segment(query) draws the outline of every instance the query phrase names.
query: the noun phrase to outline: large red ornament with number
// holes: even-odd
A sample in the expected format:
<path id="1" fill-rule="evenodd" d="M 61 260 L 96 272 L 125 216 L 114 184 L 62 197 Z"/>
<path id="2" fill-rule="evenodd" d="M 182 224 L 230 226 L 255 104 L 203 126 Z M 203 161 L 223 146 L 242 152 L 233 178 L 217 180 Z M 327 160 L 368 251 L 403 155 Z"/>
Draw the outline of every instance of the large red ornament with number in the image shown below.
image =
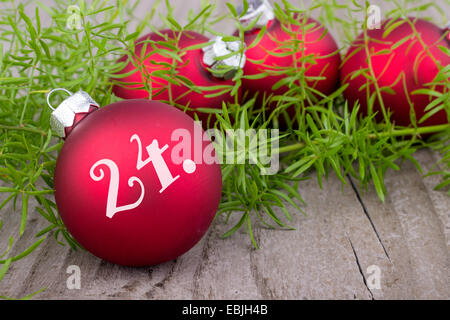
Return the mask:
<path id="1" fill-rule="evenodd" d="M 226 86 L 232 87 L 234 83 L 230 78 L 226 79 L 217 74 L 211 73 L 209 69 L 211 67 L 204 62 L 205 51 L 201 48 L 189 48 L 210 42 L 207 37 L 192 31 L 185 31 L 181 34 L 171 30 L 163 30 L 158 33 L 151 33 L 140 38 L 136 41 L 135 54 L 142 62 L 134 58 L 133 62 L 129 61 L 126 65 L 117 75 L 128 74 L 124 77 L 118 77 L 114 79 L 116 83 L 113 87 L 113 93 L 119 97 L 126 99 L 149 98 L 149 91 L 143 87 L 145 83 L 151 90 L 151 100 L 160 100 L 183 108 L 189 108 L 187 113 L 193 117 L 195 112 L 205 124 L 208 119 L 209 113 L 195 111 L 199 108 L 222 109 L 222 103 L 233 103 L 236 99 L 231 94 L 231 90 L 225 91 Z M 180 60 L 175 59 L 173 55 L 177 52 L 174 48 L 175 45 L 179 50 Z M 129 59 L 127 55 L 119 58 L 119 62 L 125 62 Z M 171 66 L 175 66 L 173 75 L 168 75 Z M 166 77 L 171 77 L 178 85 L 169 82 Z M 217 86 L 221 86 L 221 89 L 213 89 Z M 240 89 L 236 94 L 240 98 Z M 216 95 L 211 98 L 207 95 Z"/>
<path id="2" fill-rule="evenodd" d="M 330 94 L 337 89 L 339 78 L 339 66 L 341 61 L 337 45 L 330 33 L 318 22 L 311 18 L 306 19 L 301 16 L 297 17 L 299 24 L 284 23 L 284 26 L 273 14 L 272 8 L 267 1 L 249 1 L 253 4 L 241 19 L 244 24 L 248 24 L 259 16 L 259 19 L 254 28 L 244 34 L 244 40 L 248 47 L 246 54 L 247 59 L 244 69 L 244 76 L 255 76 L 265 72 L 267 77 L 252 79 L 242 79 L 243 90 L 248 92 L 250 98 L 258 93 L 260 97 L 264 94 L 276 96 L 283 95 L 289 90 L 288 85 L 283 85 L 278 88 L 274 88 L 275 84 L 289 76 L 288 71 L 297 68 L 299 72 L 303 69 L 306 77 L 323 77 L 324 79 L 306 80 L 309 86 L 326 95 Z M 261 30 L 265 26 L 266 30 L 259 42 L 255 46 L 251 46 Z M 298 48 L 297 53 L 292 50 L 295 41 L 304 41 Z M 306 61 L 308 56 L 313 59 L 314 63 Z M 275 108 L 276 102 L 271 102 L 270 106 Z M 305 64 L 300 63 L 301 59 L 305 59 Z M 305 31 L 302 30 L 305 25 Z"/>
<path id="3" fill-rule="evenodd" d="M 117 264 L 131 266 L 153 265 L 176 258 L 187 251 L 198 242 L 207 230 L 215 214 L 221 197 L 221 168 L 214 160 L 214 151 L 209 141 L 202 143 L 203 130 L 185 113 L 164 103 L 146 100 L 128 100 L 114 103 L 98 110 L 89 112 L 95 105 L 79 92 L 66 99 L 54 113 L 56 128 L 64 135 L 68 134 L 57 161 L 54 178 L 55 196 L 57 207 L 63 221 L 69 231 L 82 246 L 98 257 Z M 73 110 L 73 121 L 58 127 Z M 76 115 L 84 114 L 81 121 L 77 121 Z"/>
<path id="4" fill-rule="evenodd" d="M 445 89 L 445 79 L 438 80 L 435 85 L 431 84 L 439 72 L 438 64 L 444 67 L 450 65 L 450 56 L 444 53 L 439 47 L 450 48 L 450 39 L 447 30 L 439 28 L 433 24 L 421 19 L 407 18 L 410 20 L 386 20 L 381 25 L 381 29 L 367 30 L 368 42 L 367 49 L 364 44 L 364 34 L 359 35 L 350 48 L 346 56 L 341 72 L 341 80 L 343 84 L 349 84 L 343 94 L 352 107 L 358 100 L 363 114 L 368 114 L 368 97 L 374 96 L 373 112 L 377 112 L 376 117 L 380 121 L 384 119 L 382 108 L 373 83 L 368 83 L 368 79 L 360 72 L 365 69 L 369 71 L 368 56 L 370 57 L 370 64 L 377 82 L 386 111 L 390 110 L 392 114 L 390 120 L 398 125 L 407 126 L 411 125 L 411 116 L 415 115 L 417 122 L 425 115 L 427 105 L 433 101 L 434 96 L 427 95 L 425 91 L 414 92 L 421 89 L 432 89 L 442 93 Z M 419 125 L 434 125 L 448 123 L 446 112 L 442 109 Z M 413 30 L 420 34 L 420 40 Z M 389 31 L 392 25 L 393 30 Z M 414 30 L 410 24 L 414 25 Z"/>

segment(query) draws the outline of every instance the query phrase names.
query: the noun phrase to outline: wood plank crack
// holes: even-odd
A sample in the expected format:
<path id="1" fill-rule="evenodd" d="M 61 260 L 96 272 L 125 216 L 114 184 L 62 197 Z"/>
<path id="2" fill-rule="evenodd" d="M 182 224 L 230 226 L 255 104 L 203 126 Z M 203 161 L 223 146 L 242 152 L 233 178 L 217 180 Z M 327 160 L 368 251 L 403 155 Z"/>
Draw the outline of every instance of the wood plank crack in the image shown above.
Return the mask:
<path id="1" fill-rule="evenodd" d="M 205 243 L 202 249 L 201 257 L 201 261 L 198 265 L 194 273 L 193 278 L 193 287 L 192 291 L 193 299 L 199 299 L 200 291 L 200 279 L 202 275 L 203 269 L 208 259 L 209 254 L 211 237 L 212 233 L 210 230 L 206 235 Z"/>
<path id="2" fill-rule="evenodd" d="M 371 218 L 367 208 L 363 201 L 361 196 L 352 179 L 349 175 L 347 175 L 348 179 L 353 190 L 362 208 L 365 215 L 369 221 L 372 228 L 379 242 L 382 247 L 385 254 L 389 261 L 389 262 L 393 263 L 392 262 L 385 246 L 380 236 L 372 219 Z"/>
<path id="3" fill-rule="evenodd" d="M 370 288 L 368 287 L 366 278 L 363 271 L 361 266 L 359 260 L 358 256 L 351 240 L 347 235 L 347 238 L 349 242 L 353 252 L 358 269 L 363 279 L 363 282 L 365 286 L 369 292 L 370 295 L 372 300 L 375 300 L 372 292 Z"/>
<path id="4" fill-rule="evenodd" d="M 174 260 L 170 262 L 172 265 L 168 272 L 164 278 L 164 279 L 154 285 L 157 287 L 164 288 L 164 287 L 168 281 L 169 282 L 173 275 L 175 268 L 175 267 L 177 263 L 177 259 Z"/>
<path id="5" fill-rule="evenodd" d="M 261 273 L 258 267 L 258 263 L 256 258 L 257 250 L 264 250 L 262 249 L 258 249 L 252 248 L 249 253 L 250 265 L 250 271 L 254 281 L 259 294 L 264 300 L 272 299 L 276 298 L 274 293 L 268 285 L 267 280 Z M 254 229 L 254 236 L 257 243 L 261 243 L 260 235 L 260 231 L 261 225 L 260 225 Z"/>

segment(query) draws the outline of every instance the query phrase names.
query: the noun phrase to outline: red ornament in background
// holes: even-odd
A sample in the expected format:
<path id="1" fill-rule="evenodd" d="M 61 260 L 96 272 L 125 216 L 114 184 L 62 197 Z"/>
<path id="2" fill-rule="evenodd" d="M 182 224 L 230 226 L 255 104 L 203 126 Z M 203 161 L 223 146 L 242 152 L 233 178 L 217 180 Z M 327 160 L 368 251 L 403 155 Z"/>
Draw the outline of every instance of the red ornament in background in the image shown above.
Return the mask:
<path id="1" fill-rule="evenodd" d="M 169 65 L 176 64 L 176 75 L 189 79 L 198 90 L 200 87 L 233 86 L 232 76 L 239 66 L 242 67 L 245 62 L 245 56 L 237 55 L 218 62 L 213 59 L 217 56 L 223 56 L 235 51 L 240 50 L 240 46 L 235 43 L 224 43 L 220 38 L 215 40 L 215 44 L 204 48 L 187 50 L 188 47 L 206 43 L 210 41 L 207 37 L 192 31 L 184 31 L 181 35 L 177 32 L 170 30 L 161 30 L 160 34 L 152 33 L 144 36 L 136 41 L 135 54 L 143 59 L 142 66 L 147 74 L 145 78 L 139 69 L 130 61 L 118 74 L 132 73 L 122 78 L 115 78 L 116 82 L 121 82 L 113 86 L 113 93 L 119 97 L 126 99 L 149 98 L 149 92 L 144 89 L 132 89 L 143 87 L 143 83 L 148 82 L 152 89 L 152 100 L 161 100 L 184 108 L 187 106 L 192 109 L 203 108 L 211 108 L 222 109 L 222 102 L 232 103 L 236 100 L 228 91 L 214 97 L 204 97 L 208 95 L 221 92 L 224 88 L 212 90 L 202 90 L 196 93 L 185 84 L 177 85 L 171 84 L 160 74 L 171 69 Z M 160 44 L 164 42 L 169 42 L 181 49 L 181 62 L 156 50 L 160 49 L 176 51 Z M 205 125 L 209 114 L 201 112 L 196 113 Z M 225 74 L 220 71 L 221 66 L 229 66 L 231 70 Z M 127 61 L 128 57 L 123 55 L 118 61 Z M 193 118 L 194 111 L 188 111 Z M 146 44 L 145 52 L 141 52 Z M 214 69 L 211 73 L 208 68 Z M 137 60 L 134 64 L 140 64 Z M 240 91 L 236 94 L 240 97 Z"/>
<path id="2" fill-rule="evenodd" d="M 411 124 L 410 115 L 411 107 L 409 101 L 413 104 L 416 116 L 417 122 L 424 116 L 426 107 L 434 98 L 424 94 L 412 94 L 413 91 L 420 89 L 431 89 L 428 83 L 432 82 L 438 73 L 438 68 L 429 53 L 444 67 L 450 64 L 450 57 L 440 50 L 439 45 L 450 49 L 450 42 L 448 38 L 448 31 L 439 28 L 433 24 L 421 19 L 408 18 L 413 23 L 416 30 L 421 35 L 421 39 L 428 48 L 428 52 L 423 46 L 415 35 L 409 23 L 405 20 L 385 37 L 383 35 L 388 27 L 394 22 L 388 19 L 382 23 L 380 29 L 368 30 L 368 50 L 372 67 L 379 87 L 388 87 L 391 92 L 381 91 L 384 106 L 392 112 L 391 121 L 398 125 L 407 126 Z M 362 75 L 358 75 L 353 79 L 351 78 L 354 73 L 368 67 L 366 52 L 364 48 L 364 34 L 360 34 L 353 43 L 347 54 L 341 72 L 341 82 L 349 85 L 343 94 L 352 107 L 355 102 L 359 101 L 363 115 L 368 113 L 367 95 L 366 89 L 360 90 L 367 83 L 367 79 Z M 446 112 L 441 110 L 419 125 L 433 125 L 448 123 Z M 376 118 L 381 121 L 383 117 L 382 110 L 378 98 L 376 98 L 373 111 L 377 113 Z M 443 91 L 444 85 L 436 86 L 434 90 Z M 374 85 L 370 85 L 370 95 L 375 92 Z M 405 37 L 411 37 L 402 43 Z"/>
<path id="3" fill-rule="evenodd" d="M 257 45 L 246 50 L 247 61 L 244 67 L 244 75 L 249 76 L 255 75 L 265 72 L 279 72 L 285 69 L 295 66 L 294 56 L 298 59 L 311 55 L 316 59 L 316 64 L 307 64 L 298 67 L 297 69 L 306 68 L 305 77 L 315 77 L 322 76 L 327 79 L 310 81 L 310 86 L 326 95 L 330 94 L 337 89 L 339 77 L 338 72 L 341 61 L 337 45 L 333 38 L 320 23 L 309 17 L 305 23 L 307 31 L 303 34 L 301 25 L 286 25 L 286 27 L 296 33 L 295 37 L 283 29 L 282 24 L 275 17 L 272 8 L 267 0 L 254 0 L 249 2 L 249 8 L 247 12 L 240 20 L 245 26 L 255 19 L 259 18 L 254 28 L 244 34 L 245 43 L 250 46 L 262 28 L 267 25 L 267 30 Z M 258 92 L 260 97 L 264 94 L 283 95 L 289 90 L 287 86 L 283 86 L 275 90 L 271 89 L 277 82 L 286 77 L 286 74 L 275 74 L 259 79 L 243 79 L 243 91 L 248 91 L 250 99 Z M 305 41 L 303 47 L 294 55 L 278 56 L 281 54 L 290 52 L 293 40 L 300 40 Z M 276 101 L 269 106 L 276 107 Z"/>
<path id="4" fill-rule="evenodd" d="M 67 98 L 52 114 L 52 127 L 62 136 L 67 138 L 58 158 L 54 175 L 55 198 L 59 213 L 68 230 L 81 245 L 96 256 L 117 264 L 131 266 L 141 266 L 152 265 L 177 258 L 197 243 L 207 230 L 215 215 L 221 196 L 221 167 L 210 159 L 208 165 L 202 153 L 208 154 L 206 148 L 211 151 L 210 142 L 202 142 L 203 130 L 190 117 L 179 110 L 161 102 L 145 100 L 124 100 L 97 110 L 98 106 L 86 93 L 80 91 Z M 179 148 L 181 140 L 184 147 Z M 72 130 L 67 134 L 69 126 Z"/>

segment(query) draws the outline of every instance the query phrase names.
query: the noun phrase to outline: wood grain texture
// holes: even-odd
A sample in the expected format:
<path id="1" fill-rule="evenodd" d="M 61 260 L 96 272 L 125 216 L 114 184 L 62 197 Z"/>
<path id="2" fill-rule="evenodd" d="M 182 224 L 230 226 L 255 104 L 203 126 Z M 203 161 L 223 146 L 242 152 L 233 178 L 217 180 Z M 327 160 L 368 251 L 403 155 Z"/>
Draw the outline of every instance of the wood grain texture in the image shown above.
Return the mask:
<path id="1" fill-rule="evenodd" d="M 291 223 L 296 229 L 291 231 L 269 230 L 262 227 L 256 228 L 255 235 L 262 249 L 253 249 L 246 234 L 241 231 L 225 241 L 219 237 L 230 227 L 218 218 L 205 237 L 190 251 L 176 260 L 153 267 L 141 268 L 127 268 L 105 262 L 84 251 L 75 251 L 57 244 L 51 236 L 31 255 L 14 265 L 0 285 L 0 295 L 20 297 L 45 287 L 46 291 L 36 297 L 42 299 L 335 299 L 448 299 L 450 295 L 448 283 L 450 268 L 448 239 L 450 199 L 444 193 L 431 190 L 433 182 L 425 180 L 410 163 L 404 163 L 399 171 L 388 172 L 386 179 L 388 194 L 386 202 L 382 204 L 373 189 L 361 192 L 349 182 L 344 188 L 335 176 L 331 175 L 321 190 L 314 178 L 300 185 L 302 195 L 307 203 L 306 216 L 295 214 Z M 33 241 L 32 235 L 46 225 L 35 211 L 29 218 L 29 230 L 14 247 L 12 254 L 22 250 Z M 69 276 L 66 272 L 69 265 L 78 265 L 81 270 L 81 290 L 69 290 L 65 284 Z M 369 289 L 367 282 L 370 275 L 366 269 L 373 264 L 381 269 L 381 289 Z M 11 214 L 6 220 L 9 233 L 15 233 L 19 215 L 10 208 L 1 212 Z M 435 157 L 430 150 L 422 150 L 415 155 L 424 168 Z M 5 244 L 6 232 L 2 231 L 0 241 Z"/>
<path id="2" fill-rule="evenodd" d="M 152 267 L 142 268 L 128 268 L 107 263 L 82 250 L 74 251 L 67 246 L 61 246 L 50 236 L 38 249 L 21 261 L 14 263 L 0 285 L 0 296 L 21 297 L 43 288 L 48 288 L 36 299 L 450 299 L 449 279 L 450 273 L 450 199 L 445 192 L 432 190 L 440 178 L 435 177 L 424 178 L 411 163 L 405 162 L 399 171 L 389 171 L 386 176 L 387 198 L 382 204 L 373 188 L 362 192 L 350 178 L 344 188 L 335 176 L 331 175 L 321 190 L 314 178 L 300 184 L 300 191 L 308 205 L 304 209 L 307 215 L 293 214 L 292 231 L 269 230 L 260 226 L 254 231 L 261 248 L 254 250 L 247 235 L 242 230 L 224 241 L 219 237 L 230 227 L 220 218 L 215 221 L 206 235 L 193 249 L 176 260 Z M 15 244 L 8 256 L 13 256 L 22 251 L 35 241 L 34 235 L 47 225 L 37 211 L 30 211 L 26 233 Z M 1 210 L 0 217 L 6 223 L 0 233 L 0 253 L 4 249 L 11 235 L 18 236 L 20 212 L 9 206 Z M 66 283 L 69 276 L 66 271 L 70 265 L 78 265 L 81 271 L 81 290 L 68 290 Z M 420 150 L 415 156 L 426 172 L 440 156 L 429 150 Z M 381 274 L 381 289 L 369 289 L 368 283 L 370 275 L 366 268 L 373 265 L 379 267 Z M 174 2 L 177 9 L 176 14 L 182 22 L 187 10 L 197 5 L 197 1 Z M 224 24 L 221 28 L 229 32 L 232 26 Z"/>

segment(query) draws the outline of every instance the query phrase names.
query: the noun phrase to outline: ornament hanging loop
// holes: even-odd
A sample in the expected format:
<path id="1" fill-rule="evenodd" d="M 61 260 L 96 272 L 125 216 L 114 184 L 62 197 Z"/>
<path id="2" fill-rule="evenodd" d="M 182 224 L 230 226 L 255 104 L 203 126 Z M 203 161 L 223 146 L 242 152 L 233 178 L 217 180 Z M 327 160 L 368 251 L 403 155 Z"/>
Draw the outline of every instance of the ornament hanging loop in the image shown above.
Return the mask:
<path id="1" fill-rule="evenodd" d="M 53 110 L 51 114 L 50 121 L 51 126 L 58 136 L 65 138 L 67 135 L 66 128 L 71 128 L 75 123 L 76 114 L 81 114 L 78 121 L 83 118 L 86 114 L 98 109 L 100 105 L 92 99 L 87 93 L 81 90 L 75 93 L 73 93 L 66 89 L 62 88 L 57 88 L 50 91 L 47 96 L 47 102 L 49 107 Z M 55 108 L 50 104 L 50 95 L 56 91 L 63 91 L 70 95 L 66 98 Z"/>
<path id="2" fill-rule="evenodd" d="M 74 95 L 70 91 L 64 88 L 56 88 L 49 91 L 49 93 L 47 95 L 47 103 L 50 108 L 54 111 L 56 109 L 51 105 L 50 101 L 50 97 L 52 94 L 53 93 L 57 91 L 64 91 L 70 95 L 70 96 Z"/>

